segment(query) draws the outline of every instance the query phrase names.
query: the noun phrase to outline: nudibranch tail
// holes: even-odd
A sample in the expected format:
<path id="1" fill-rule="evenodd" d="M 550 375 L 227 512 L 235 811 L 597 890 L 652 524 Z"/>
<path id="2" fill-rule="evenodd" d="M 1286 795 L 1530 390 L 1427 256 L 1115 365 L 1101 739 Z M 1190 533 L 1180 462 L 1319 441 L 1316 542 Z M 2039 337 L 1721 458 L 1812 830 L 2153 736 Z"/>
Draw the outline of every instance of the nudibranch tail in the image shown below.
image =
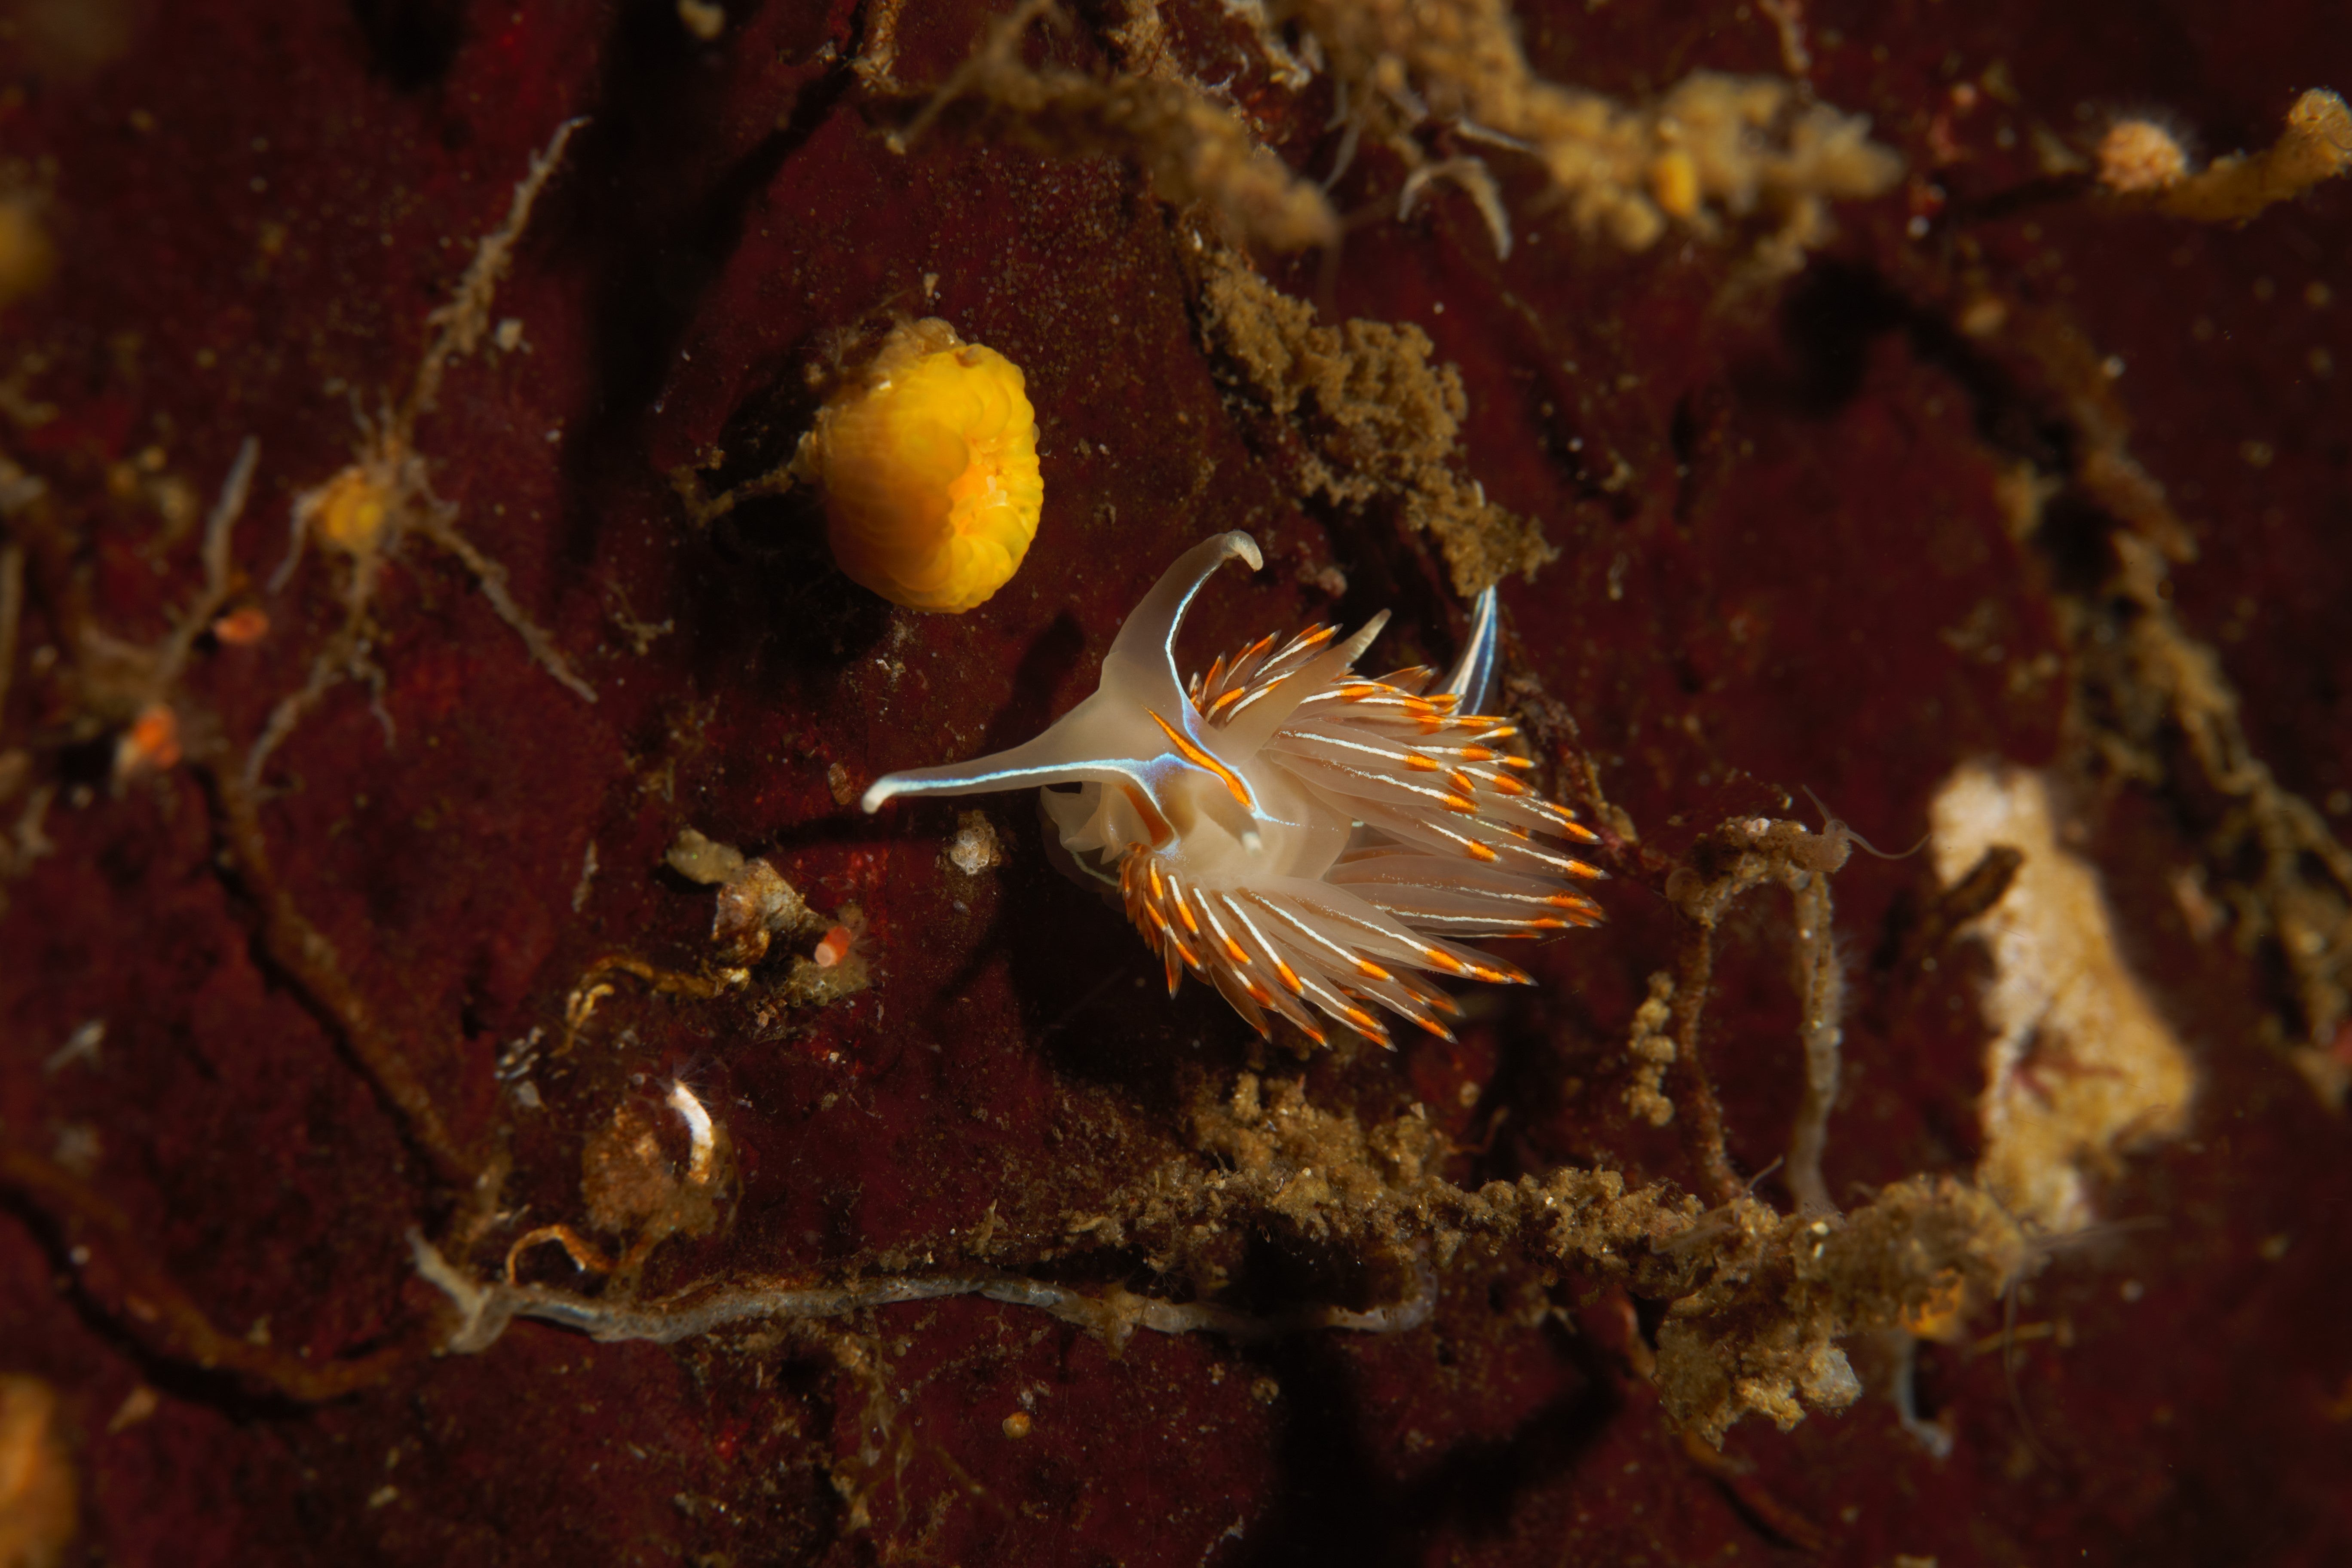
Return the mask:
<path id="1" fill-rule="evenodd" d="M 1438 689 L 1455 697 L 1463 709 L 1482 712 L 1491 693 L 1499 647 L 1498 601 L 1496 586 L 1490 584 L 1479 594 L 1473 606 L 1470 629 L 1456 664 Z"/>
<path id="2" fill-rule="evenodd" d="M 1596 837 L 1525 779 L 1533 763 L 1507 748 L 1517 729 L 1478 710 L 1492 683 L 1498 624 L 1491 589 L 1475 605 L 1471 641 L 1443 681 L 1423 668 L 1368 679 L 1349 672 L 1387 619 L 1384 613 L 1346 640 L 1324 625 L 1281 644 L 1266 637 L 1183 684 L 1176 675 L 1173 643 L 1185 609 L 1216 567 L 1232 557 L 1262 563 L 1247 534 L 1226 533 L 1192 549 L 1163 576 L 1115 639 L 1098 690 L 1031 743 L 968 763 L 887 775 L 866 792 L 867 811 L 899 794 L 963 794 L 1034 784 L 1077 784 L 1075 793 L 1046 792 L 1043 807 L 1073 857 L 1112 868 L 1129 919 L 1160 955 L 1172 994 L 1188 972 L 1208 982 L 1261 1034 L 1279 1016 L 1322 1043 L 1327 1018 L 1384 1046 L 1391 1036 L 1375 1008 L 1450 1040 L 1444 1016 L 1457 1011 L 1430 976 L 1525 984 L 1527 974 L 1463 942 L 1540 936 L 1601 921 L 1601 906 L 1573 885 L 1605 875 L 1569 851 Z"/>

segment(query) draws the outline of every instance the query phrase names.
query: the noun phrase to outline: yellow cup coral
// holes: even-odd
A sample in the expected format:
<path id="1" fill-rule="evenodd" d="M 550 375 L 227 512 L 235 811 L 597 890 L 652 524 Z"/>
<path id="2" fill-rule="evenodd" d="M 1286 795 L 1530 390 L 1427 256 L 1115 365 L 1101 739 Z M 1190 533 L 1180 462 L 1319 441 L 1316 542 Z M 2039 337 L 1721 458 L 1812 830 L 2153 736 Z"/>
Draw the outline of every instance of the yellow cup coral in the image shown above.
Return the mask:
<path id="1" fill-rule="evenodd" d="M 898 604 L 928 611 L 961 613 L 983 603 L 1018 570 L 1034 536 L 1043 505 L 1034 415 L 1021 370 L 991 348 L 963 342 L 946 321 L 931 319 L 898 326 L 871 366 L 823 409 L 802 459 L 824 482 L 833 553 L 851 579 Z"/>

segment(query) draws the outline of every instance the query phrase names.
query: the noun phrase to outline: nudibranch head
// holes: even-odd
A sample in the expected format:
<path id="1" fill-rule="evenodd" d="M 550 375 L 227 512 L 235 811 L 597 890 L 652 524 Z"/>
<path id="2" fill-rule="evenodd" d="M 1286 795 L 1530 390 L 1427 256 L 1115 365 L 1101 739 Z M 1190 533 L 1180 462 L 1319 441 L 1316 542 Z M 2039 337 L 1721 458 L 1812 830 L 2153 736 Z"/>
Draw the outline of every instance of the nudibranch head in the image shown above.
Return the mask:
<path id="1" fill-rule="evenodd" d="M 1507 749 L 1514 727 L 1475 712 L 1492 674 L 1496 631 L 1492 591 L 1480 598 L 1469 645 L 1444 680 L 1420 668 L 1366 680 L 1349 672 L 1388 618 L 1384 613 L 1346 640 L 1326 625 L 1277 646 L 1270 636 L 1184 684 L 1174 665 L 1174 637 L 1193 595 L 1227 558 L 1263 564 L 1249 535 L 1233 531 L 1210 539 L 1183 555 L 1129 617 L 1105 659 L 1099 689 L 1033 742 L 971 763 L 888 774 L 865 794 L 868 813 L 898 795 L 962 795 L 1045 785 L 1044 809 L 1079 867 L 1118 887 L 1130 919 L 1163 960 L 1171 995 L 1188 970 L 1206 979 L 1262 1034 L 1276 1014 L 1321 1043 L 1318 1012 L 1381 1044 L 1390 1042 L 1376 1005 L 1450 1040 L 1443 1016 L 1457 1011 L 1432 975 L 1526 984 L 1527 975 L 1457 941 L 1535 935 L 1599 921 L 1601 908 L 1572 884 L 1604 875 L 1563 850 L 1596 836 L 1524 780 L 1531 763 Z"/>
<path id="2" fill-rule="evenodd" d="M 960 613 L 986 601 L 1019 569 L 1038 526 L 1044 495 L 1036 450 L 1036 423 L 1021 370 L 992 349 L 962 342 L 945 321 L 929 319 L 897 326 L 875 360 L 822 409 L 802 459 L 823 480 L 833 553 L 847 576 L 893 602 L 922 610 Z"/>

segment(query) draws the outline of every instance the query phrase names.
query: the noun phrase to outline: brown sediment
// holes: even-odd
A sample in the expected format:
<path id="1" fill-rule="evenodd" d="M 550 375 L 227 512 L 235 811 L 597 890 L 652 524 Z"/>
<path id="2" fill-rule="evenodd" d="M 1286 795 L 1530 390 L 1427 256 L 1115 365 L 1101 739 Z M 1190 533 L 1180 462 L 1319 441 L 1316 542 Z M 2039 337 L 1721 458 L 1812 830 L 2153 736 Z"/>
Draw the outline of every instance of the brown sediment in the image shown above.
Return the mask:
<path id="1" fill-rule="evenodd" d="M 1433 344 L 1419 327 L 1353 319 L 1335 328 L 1318 324 L 1312 305 L 1281 293 L 1234 253 L 1217 250 L 1202 262 L 1202 324 L 1212 345 L 1239 367 L 1255 396 L 1298 432 L 1301 494 L 1359 510 L 1378 500 L 1393 504 L 1407 531 L 1433 534 L 1445 557 L 1454 587 L 1466 599 L 1514 574 L 1528 578 L 1558 553 L 1544 542 L 1540 525 L 1488 501 L 1482 487 L 1464 471 L 1459 434 L 1468 405 L 1458 370 L 1431 363 Z"/>

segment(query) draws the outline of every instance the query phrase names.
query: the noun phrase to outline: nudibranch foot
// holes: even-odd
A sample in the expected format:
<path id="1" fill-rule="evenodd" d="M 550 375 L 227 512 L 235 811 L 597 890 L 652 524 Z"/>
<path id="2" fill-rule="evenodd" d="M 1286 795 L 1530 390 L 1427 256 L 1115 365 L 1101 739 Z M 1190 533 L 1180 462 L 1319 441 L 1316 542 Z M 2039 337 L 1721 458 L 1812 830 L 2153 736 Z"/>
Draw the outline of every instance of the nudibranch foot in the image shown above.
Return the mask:
<path id="1" fill-rule="evenodd" d="M 1595 836 L 1525 779 L 1530 762 L 1503 748 L 1517 732 L 1507 721 L 1479 713 L 1492 682 L 1497 630 L 1493 590 L 1480 595 L 1466 647 L 1444 680 L 1422 667 L 1368 679 L 1349 672 L 1388 618 L 1384 612 L 1350 637 L 1318 625 L 1279 645 L 1268 636 L 1184 682 L 1175 668 L 1174 638 L 1194 595 L 1226 559 L 1263 564 L 1248 535 L 1230 531 L 1187 551 L 1147 595 L 1113 641 L 1097 690 L 1029 743 L 972 762 L 887 774 L 865 794 L 868 813 L 899 795 L 961 795 L 1042 785 L 1044 810 L 1077 866 L 1118 885 L 1129 919 L 1160 956 L 1172 995 L 1188 972 L 1209 983 L 1263 1036 L 1278 1016 L 1323 1044 L 1328 1018 L 1384 1047 L 1393 1042 L 1376 1008 L 1451 1041 L 1444 1017 L 1458 1011 L 1431 976 L 1527 984 L 1527 974 L 1464 942 L 1541 936 L 1601 921 L 1601 906 L 1572 885 L 1605 875 L 1569 851 Z"/>

